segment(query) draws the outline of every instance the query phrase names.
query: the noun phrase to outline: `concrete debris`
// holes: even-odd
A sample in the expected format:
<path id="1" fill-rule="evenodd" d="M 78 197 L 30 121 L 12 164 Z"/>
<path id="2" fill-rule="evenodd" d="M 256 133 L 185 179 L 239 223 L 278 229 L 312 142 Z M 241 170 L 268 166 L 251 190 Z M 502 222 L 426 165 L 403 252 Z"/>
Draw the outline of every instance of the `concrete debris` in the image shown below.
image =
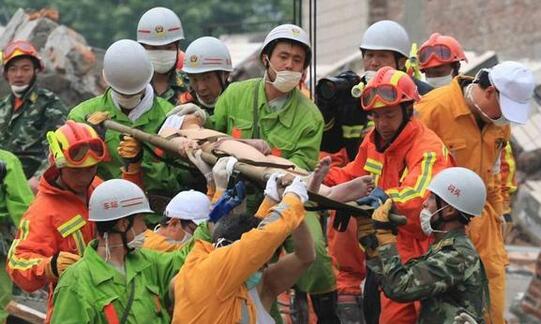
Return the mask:
<path id="1" fill-rule="evenodd" d="M 38 78 L 38 84 L 54 92 L 62 98 L 68 107 L 72 107 L 82 101 L 102 93 L 106 86 L 101 74 L 104 50 L 93 48 L 88 45 L 84 37 L 75 31 L 65 26 L 58 24 L 59 15 L 57 11 L 51 10 L 42 10 L 35 12 L 29 12 L 19 9 L 13 16 L 0 35 L 0 48 L 4 48 L 11 40 L 24 39 L 31 41 L 39 52 L 45 64 L 45 70 Z M 7 83 L 2 79 L 0 89 L 1 96 L 7 94 Z"/>

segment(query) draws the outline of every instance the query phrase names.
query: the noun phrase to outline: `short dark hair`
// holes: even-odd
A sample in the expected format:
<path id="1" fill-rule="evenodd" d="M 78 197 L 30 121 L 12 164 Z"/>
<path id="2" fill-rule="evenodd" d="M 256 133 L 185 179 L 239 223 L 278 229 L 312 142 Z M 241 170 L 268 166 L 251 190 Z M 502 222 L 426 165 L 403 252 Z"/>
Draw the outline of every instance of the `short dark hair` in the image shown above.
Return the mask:
<path id="1" fill-rule="evenodd" d="M 311 50 L 309 47 L 302 43 L 294 40 L 284 38 L 280 38 L 270 42 L 263 50 L 261 54 L 261 60 L 263 55 L 267 55 L 270 59 L 271 55 L 278 43 L 286 43 L 291 45 L 295 45 L 303 47 L 305 51 L 305 60 L 303 66 L 305 70 L 309 65 L 311 61 Z M 265 62 L 264 65 L 266 66 Z"/>
<path id="2" fill-rule="evenodd" d="M 212 237 L 212 241 L 216 242 L 220 239 L 224 239 L 230 242 L 238 241 L 244 233 L 258 227 L 261 221 L 262 220 L 250 214 L 244 213 L 242 214 L 231 214 L 226 216 L 222 218 L 216 223 Z"/>
<path id="3" fill-rule="evenodd" d="M 107 232 L 118 233 L 118 231 L 114 228 L 116 224 L 121 218 L 118 219 L 109 221 L 99 222 L 95 222 L 96 226 L 96 228 L 100 236 L 104 236 L 102 235 Z M 129 220 L 129 225 L 128 229 L 132 227 L 135 215 L 131 215 L 125 218 Z"/>
<path id="4" fill-rule="evenodd" d="M 485 69 L 482 69 L 477 73 L 473 82 L 478 84 L 480 88 L 484 90 L 490 86 L 492 86 L 492 84 L 489 77 L 489 70 Z"/>

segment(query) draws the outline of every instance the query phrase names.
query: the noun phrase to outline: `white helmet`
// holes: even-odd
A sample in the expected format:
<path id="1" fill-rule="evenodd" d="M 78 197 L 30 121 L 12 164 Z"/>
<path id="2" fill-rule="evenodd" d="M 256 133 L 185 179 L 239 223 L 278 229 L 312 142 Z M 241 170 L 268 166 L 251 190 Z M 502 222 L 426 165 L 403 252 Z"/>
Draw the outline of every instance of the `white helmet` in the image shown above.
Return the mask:
<path id="1" fill-rule="evenodd" d="M 364 34 L 360 47 L 361 50 L 385 50 L 397 52 L 401 54 L 405 57 L 409 57 L 409 53 L 411 46 L 408 34 L 406 31 L 401 25 L 394 21 L 388 20 L 383 20 L 375 23 L 368 27 Z"/>
<path id="2" fill-rule="evenodd" d="M 102 183 L 95 188 L 90 198 L 89 205 L 89 221 L 102 222 L 120 219 L 131 215 L 143 213 L 154 213 L 150 208 L 148 200 L 143 191 L 135 184 L 129 181 L 122 179 L 112 179 Z"/>
<path id="3" fill-rule="evenodd" d="M 228 49 L 223 42 L 216 38 L 207 36 L 196 39 L 188 46 L 185 52 L 183 68 L 184 73 L 195 74 L 213 71 L 225 71 L 230 72 L 233 70 L 232 66 L 231 57 Z"/>
<path id="4" fill-rule="evenodd" d="M 122 39 L 112 44 L 106 51 L 103 62 L 103 72 L 105 80 L 114 90 L 122 94 L 129 95 L 138 93 L 144 89 L 151 80 L 154 72 L 153 67 L 142 45 L 132 40 Z"/>
<path id="5" fill-rule="evenodd" d="M 139 21 L 137 29 L 137 41 L 140 43 L 153 46 L 157 46 L 164 45 L 184 39 L 184 35 L 181 22 L 178 16 L 170 9 L 162 7 L 156 7 L 145 12 Z"/>
<path id="6" fill-rule="evenodd" d="M 275 40 L 280 39 L 287 39 L 291 40 L 296 41 L 306 46 L 307 51 L 306 56 L 306 63 L 310 62 L 311 58 L 311 47 L 309 35 L 300 27 L 292 24 L 283 24 L 276 27 L 269 32 L 266 37 L 261 48 L 260 53 L 260 57 L 264 54 L 268 45 Z"/>
<path id="7" fill-rule="evenodd" d="M 211 202 L 207 196 L 199 191 L 190 190 L 188 191 L 183 191 L 179 193 L 170 201 L 165 210 L 165 217 L 174 218 L 193 221 L 194 223 L 199 224 L 209 219 L 209 215 L 211 206 Z"/>
<path id="8" fill-rule="evenodd" d="M 460 167 L 453 167 L 445 169 L 436 175 L 429 185 L 427 189 L 439 197 L 448 204 L 460 211 L 467 214 L 476 216 L 481 214 L 486 202 L 486 188 L 482 179 L 474 171 Z"/>

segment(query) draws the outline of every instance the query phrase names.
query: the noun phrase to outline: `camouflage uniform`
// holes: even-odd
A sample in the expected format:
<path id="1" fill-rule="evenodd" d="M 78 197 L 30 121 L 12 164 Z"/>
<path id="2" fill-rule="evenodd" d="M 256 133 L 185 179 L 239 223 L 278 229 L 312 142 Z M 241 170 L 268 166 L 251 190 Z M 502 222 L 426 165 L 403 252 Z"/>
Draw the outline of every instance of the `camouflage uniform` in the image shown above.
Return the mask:
<path id="1" fill-rule="evenodd" d="M 455 316 L 462 312 L 466 312 L 472 316 L 480 323 L 484 323 L 483 316 L 484 310 L 488 308 L 489 299 L 488 290 L 488 281 L 481 261 L 478 254 L 472 244 L 463 231 L 456 230 L 448 232 L 439 242 L 432 245 L 429 251 L 421 257 L 412 259 L 404 265 L 402 264 L 395 244 L 388 244 L 378 248 L 379 257 L 368 260 L 368 265 L 377 275 L 381 281 L 381 286 L 388 297 L 399 302 L 408 302 L 420 300 L 422 305 L 418 323 L 452 323 Z"/>
<path id="2" fill-rule="evenodd" d="M 64 123 L 68 110 L 59 97 L 50 91 L 42 88 L 39 88 L 34 85 L 27 91 L 21 99 L 23 104 L 16 110 L 13 108 L 17 98 L 11 93 L 0 102 L 0 135 L 0 148 L 11 152 L 17 156 L 21 161 L 26 177 L 30 178 L 37 175 L 46 169 L 48 164 L 47 159 L 48 150 L 47 146 L 46 133 L 51 130 L 55 130 L 56 128 Z"/>
<path id="3" fill-rule="evenodd" d="M 187 76 L 184 72 L 180 71 L 176 71 L 173 73 L 171 73 L 169 82 L 170 86 L 165 92 L 160 95 L 156 93 L 155 94 L 160 97 L 168 101 L 175 106 L 182 104 L 181 98 L 184 93 L 189 92 L 189 80 Z"/>

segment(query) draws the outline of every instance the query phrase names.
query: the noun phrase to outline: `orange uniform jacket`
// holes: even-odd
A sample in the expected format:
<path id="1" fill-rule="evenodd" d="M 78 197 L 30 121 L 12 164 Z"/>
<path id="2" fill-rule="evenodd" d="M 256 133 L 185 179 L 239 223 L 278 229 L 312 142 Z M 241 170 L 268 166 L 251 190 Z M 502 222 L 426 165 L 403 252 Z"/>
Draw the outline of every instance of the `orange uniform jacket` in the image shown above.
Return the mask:
<path id="1" fill-rule="evenodd" d="M 422 208 L 422 204 L 427 195 L 427 187 L 434 175 L 445 168 L 451 166 L 452 162 L 442 141 L 429 129 L 416 119 L 412 118 L 392 144 L 382 153 L 376 151 L 375 138 L 375 130 L 371 131 L 363 141 L 355 160 L 342 168 L 332 168 L 323 183 L 331 186 L 345 182 L 361 176 L 370 174 L 374 176 L 376 186 L 382 188 L 393 200 L 398 213 L 407 217 L 408 221 L 406 225 L 398 227 L 397 247 L 403 262 L 426 253 L 430 243 L 429 238 L 425 236 L 420 227 L 419 215 Z"/>
<path id="2" fill-rule="evenodd" d="M 88 221 L 88 209 L 87 204 L 80 200 L 70 191 L 61 189 L 51 184 L 58 175 L 58 170 L 52 166 L 45 173 L 41 179 L 37 196 L 21 220 L 16 238 L 13 242 L 8 255 L 7 270 L 13 282 L 26 291 L 34 291 L 49 284 L 49 299 L 48 316 L 52 309 L 52 294 L 56 282 L 50 282 L 45 273 L 45 268 L 50 258 L 61 251 L 82 255 L 86 246 L 94 237 L 94 225 Z M 101 180 L 96 177 L 91 186 L 89 196 Z"/>
<path id="3" fill-rule="evenodd" d="M 227 246 L 215 249 L 211 243 L 197 240 L 184 265 L 181 269 L 175 282 L 175 304 L 173 318 L 173 323 L 240 323 L 242 316 L 242 310 L 245 304 L 250 324 L 256 324 L 255 307 L 252 302 L 244 283 L 247 278 L 261 268 L 271 257 L 275 251 L 292 231 L 298 227 L 304 216 L 304 206 L 294 194 L 287 194 L 281 203 L 272 209 L 263 222 L 268 222 L 263 226 L 243 234 L 241 239 Z M 266 198 L 259 211 L 269 206 Z"/>

